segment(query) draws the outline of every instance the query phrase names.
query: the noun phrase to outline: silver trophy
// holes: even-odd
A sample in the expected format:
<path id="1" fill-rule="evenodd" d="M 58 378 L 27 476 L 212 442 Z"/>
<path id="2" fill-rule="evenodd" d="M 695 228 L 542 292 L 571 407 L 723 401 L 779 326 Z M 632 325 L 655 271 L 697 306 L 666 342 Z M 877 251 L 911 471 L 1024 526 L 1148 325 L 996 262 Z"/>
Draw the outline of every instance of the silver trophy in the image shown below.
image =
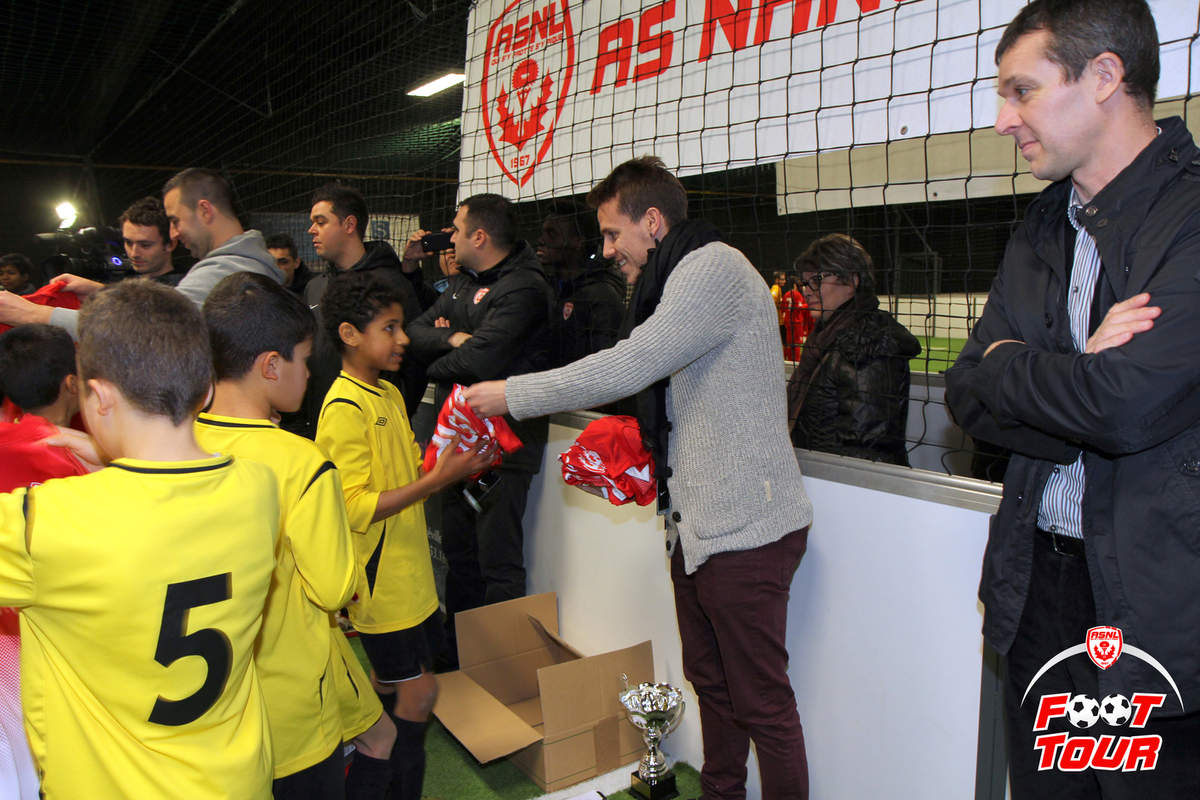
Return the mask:
<path id="1" fill-rule="evenodd" d="M 666 800 L 677 797 L 675 776 L 668 767 L 659 745 L 663 738 L 677 726 L 682 716 L 685 704 L 681 691 L 665 683 L 642 683 L 634 688 L 629 688 L 627 675 L 622 674 L 626 689 L 619 696 L 620 701 L 627 711 L 631 722 L 641 731 L 648 750 L 634 773 L 630 789 L 631 793 L 646 800 Z"/>

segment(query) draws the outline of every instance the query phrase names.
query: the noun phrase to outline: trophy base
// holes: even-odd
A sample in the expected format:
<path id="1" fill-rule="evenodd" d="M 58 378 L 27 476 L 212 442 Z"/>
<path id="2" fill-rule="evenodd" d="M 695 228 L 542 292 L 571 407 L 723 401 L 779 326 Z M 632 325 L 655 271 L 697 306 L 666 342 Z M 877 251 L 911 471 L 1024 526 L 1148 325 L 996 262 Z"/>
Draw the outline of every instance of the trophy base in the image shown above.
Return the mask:
<path id="1" fill-rule="evenodd" d="M 649 783 L 640 777 L 636 769 L 632 774 L 632 781 L 629 792 L 636 797 L 646 800 L 670 800 L 679 796 L 676 786 L 675 774 L 669 772 L 653 783 Z"/>

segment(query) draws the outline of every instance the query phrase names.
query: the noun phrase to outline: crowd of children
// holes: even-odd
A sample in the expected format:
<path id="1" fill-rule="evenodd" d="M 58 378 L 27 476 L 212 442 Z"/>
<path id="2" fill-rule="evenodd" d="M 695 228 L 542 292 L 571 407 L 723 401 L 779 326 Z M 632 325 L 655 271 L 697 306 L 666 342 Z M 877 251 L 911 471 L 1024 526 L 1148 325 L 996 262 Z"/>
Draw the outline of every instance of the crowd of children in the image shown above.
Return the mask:
<path id="1" fill-rule="evenodd" d="M 277 427 L 278 416 L 301 407 L 317 322 L 306 304 L 273 280 L 248 272 L 224 278 L 199 309 L 180 293 L 147 280 L 126 281 L 98 292 L 81 310 L 77 347 L 64 331 L 44 325 L 21 325 L 0 336 L 0 386 L 7 398 L 0 436 L 5 494 L 0 494 L 0 604 L 20 609 L 20 703 L 27 743 L 11 720 L 18 705 L 16 676 L 0 670 L 0 759 L 0 795 L 18 797 L 357 798 L 420 798 L 424 768 L 424 733 L 437 691 L 432 671 L 443 634 L 421 502 L 432 493 L 487 467 L 494 455 L 481 445 L 445 455 L 427 475 L 398 390 L 379 375 L 397 369 L 407 346 L 401 297 L 377 276 L 352 274 L 331 283 L 322 301 L 321 323 L 342 354 L 342 370 L 324 400 L 315 443 Z M 333 616 L 345 607 L 373 669 L 369 679 Z M 14 627 L 0 624 L 0 644 L 15 652 Z M 78 412 L 90 436 L 70 428 Z"/>

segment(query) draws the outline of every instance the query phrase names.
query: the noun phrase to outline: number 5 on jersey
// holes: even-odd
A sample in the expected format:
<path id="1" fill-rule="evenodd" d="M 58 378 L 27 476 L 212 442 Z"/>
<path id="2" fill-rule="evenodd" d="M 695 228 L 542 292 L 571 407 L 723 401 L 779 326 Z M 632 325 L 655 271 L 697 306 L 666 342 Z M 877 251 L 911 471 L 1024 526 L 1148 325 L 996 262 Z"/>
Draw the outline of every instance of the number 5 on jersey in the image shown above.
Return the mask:
<path id="1" fill-rule="evenodd" d="M 214 705 L 222 693 L 229 678 L 232 660 L 232 647 L 227 635 L 214 628 L 206 628 L 187 634 L 187 621 L 191 609 L 228 600 L 232 597 L 231 573 L 168 584 L 162 620 L 155 657 L 156 661 L 166 667 L 187 656 L 199 656 L 206 662 L 207 670 L 204 682 L 196 692 L 180 700 L 169 700 L 159 696 L 149 717 L 151 723 L 173 726 L 185 725 L 198 719 Z"/>

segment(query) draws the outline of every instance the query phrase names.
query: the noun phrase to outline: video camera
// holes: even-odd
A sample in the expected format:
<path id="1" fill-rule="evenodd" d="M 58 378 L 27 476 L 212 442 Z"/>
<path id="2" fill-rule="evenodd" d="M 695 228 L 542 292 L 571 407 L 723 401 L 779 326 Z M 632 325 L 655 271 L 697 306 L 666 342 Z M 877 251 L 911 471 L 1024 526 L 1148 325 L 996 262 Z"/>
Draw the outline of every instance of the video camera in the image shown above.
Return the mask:
<path id="1" fill-rule="evenodd" d="M 56 254 L 41 263 L 49 278 L 67 272 L 104 283 L 112 283 L 127 277 L 134 272 L 125 257 L 120 233 L 113 227 L 85 227 L 74 230 L 64 230 L 36 234 L 39 240 L 50 243 L 56 248 Z"/>

